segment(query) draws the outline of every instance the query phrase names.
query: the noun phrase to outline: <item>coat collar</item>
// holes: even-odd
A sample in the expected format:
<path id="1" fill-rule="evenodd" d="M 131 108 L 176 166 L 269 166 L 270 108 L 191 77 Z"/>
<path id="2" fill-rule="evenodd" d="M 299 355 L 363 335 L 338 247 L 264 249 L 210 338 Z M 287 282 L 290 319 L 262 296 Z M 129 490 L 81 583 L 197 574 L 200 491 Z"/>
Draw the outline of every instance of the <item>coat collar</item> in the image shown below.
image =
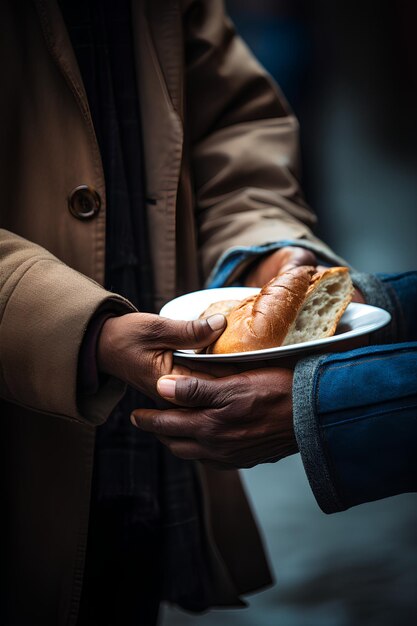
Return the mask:
<path id="1" fill-rule="evenodd" d="M 62 73 L 78 104 L 85 119 L 91 124 L 91 119 L 86 92 L 83 83 L 78 65 L 59 6 L 56 0 L 33 0 L 38 13 L 43 34 L 47 47 L 56 64 Z"/>
<path id="2" fill-rule="evenodd" d="M 183 120 L 183 87 L 182 83 L 183 71 L 183 61 L 182 46 L 178 44 L 178 37 L 177 33 L 181 31 L 181 12 L 177 0 L 132 0 L 132 9 L 134 36 L 138 34 L 137 29 L 138 24 L 146 24 L 149 35 L 146 39 L 145 48 L 153 47 L 153 52 L 158 60 L 165 88 L 174 109 Z M 88 101 L 79 68 L 57 0 L 33 0 L 38 13 L 44 37 L 49 51 L 62 72 L 86 117 L 89 113 Z M 140 38 L 136 45 L 141 48 Z"/>

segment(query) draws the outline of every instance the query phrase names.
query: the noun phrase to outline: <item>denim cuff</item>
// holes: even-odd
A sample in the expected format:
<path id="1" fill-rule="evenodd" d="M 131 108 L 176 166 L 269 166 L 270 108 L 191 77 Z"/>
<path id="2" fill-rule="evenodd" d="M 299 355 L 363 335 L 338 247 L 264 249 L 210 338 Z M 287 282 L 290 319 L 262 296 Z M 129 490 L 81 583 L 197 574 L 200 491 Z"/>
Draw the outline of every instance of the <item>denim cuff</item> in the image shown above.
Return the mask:
<path id="1" fill-rule="evenodd" d="M 401 335 L 401 331 L 399 327 L 400 322 L 398 314 L 398 305 L 395 300 L 395 296 L 390 293 L 390 289 L 375 275 L 365 273 L 353 272 L 351 276 L 353 283 L 363 294 L 367 304 L 384 309 L 390 313 L 391 317 L 391 322 L 386 326 L 372 334 L 372 341 L 377 344 L 386 343 L 391 343 L 397 341 Z"/>
<path id="2" fill-rule="evenodd" d="M 217 262 L 206 282 L 206 288 L 216 288 L 226 286 L 231 286 L 239 277 L 246 268 L 258 257 L 275 251 L 283 247 L 292 246 L 301 247 L 310 250 L 314 252 L 320 264 L 325 265 L 349 266 L 345 260 L 330 251 L 324 251 L 319 245 L 309 241 L 300 239 L 301 240 L 283 240 L 266 244 L 261 246 L 245 247 L 244 246 L 231 248 L 222 255 Z"/>
<path id="3" fill-rule="evenodd" d="M 312 490 L 318 504 L 323 511 L 329 514 L 347 509 L 340 499 L 333 481 L 328 458 L 326 454 L 325 445 L 320 429 L 315 409 L 316 401 L 316 382 L 321 363 L 326 359 L 328 355 L 319 355 L 305 358 L 299 361 L 294 369 L 293 388 L 293 411 L 294 429 L 304 468 Z"/>

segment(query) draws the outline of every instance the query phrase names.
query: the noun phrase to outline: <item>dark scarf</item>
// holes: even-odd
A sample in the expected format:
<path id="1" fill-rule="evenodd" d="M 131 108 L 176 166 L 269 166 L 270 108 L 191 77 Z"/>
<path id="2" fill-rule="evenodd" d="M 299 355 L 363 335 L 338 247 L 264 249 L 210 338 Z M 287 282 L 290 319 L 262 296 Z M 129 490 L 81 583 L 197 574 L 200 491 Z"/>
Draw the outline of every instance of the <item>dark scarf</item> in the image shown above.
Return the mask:
<path id="1" fill-rule="evenodd" d="M 140 117 L 133 49 L 129 0 L 61 0 L 60 4 L 83 79 L 100 148 L 105 175 L 107 202 L 106 287 L 125 296 L 142 311 L 152 311 L 152 273 L 149 259 L 146 218 Z M 90 533 L 96 540 L 89 539 L 91 558 L 106 547 L 99 541 L 102 512 L 114 508 L 123 513 L 120 517 L 120 532 L 129 538 L 130 547 L 125 551 L 135 559 L 132 567 L 139 567 L 135 553 L 135 533 L 141 546 L 145 535 L 148 545 L 153 545 L 151 560 L 160 560 L 160 596 L 188 608 L 205 609 L 209 583 L 203 551 L 200 506 L 194 466 L 172 456 L 153 436 L 139 431 L 130 425 L 129 416 L 133 408 L 153 406 L 152 401 L 130 387 L 125 396 L 104 425 L 98 428 L 94 472 Z"/>

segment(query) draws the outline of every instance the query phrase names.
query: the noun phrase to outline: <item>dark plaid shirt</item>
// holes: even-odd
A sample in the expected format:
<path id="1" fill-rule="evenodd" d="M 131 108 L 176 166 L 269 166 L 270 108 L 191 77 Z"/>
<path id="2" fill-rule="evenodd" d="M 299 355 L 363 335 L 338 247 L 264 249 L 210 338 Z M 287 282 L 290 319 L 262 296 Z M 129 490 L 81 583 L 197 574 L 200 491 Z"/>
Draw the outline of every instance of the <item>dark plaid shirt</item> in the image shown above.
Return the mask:
<path id="1" fill-rule="evenodd" d="M 101 152 L 106 181 L 107 201 L 106 287 L 125 296 L 143 311 L 152 311 L 152 273 L 149 261 L 144 194 L 143 162 L 141 148 L 141 130 L 134 61 L 129 0 L 61 0 L 60 4 L 82 75 Z M 128 537 L 132 550 L 125 553 L 134 554 L 135 532 L 140 546 L 147 532 L 149 542 L 155 543 L 154 558 L 160 558 L 161 596 L 189 608 L 201 609 L 206 606 L 209 589 L 209 576 L 203 551 L 199 496 L 194 466 L 172 456 L 155 438 L 132 427 L 128 418 L 133 408 L 152 406 L 152 402 L 134 389 L 129 389 L 104 426 L 98 427 L 95 460 L 92 502 L 92 524 L 100 524 L 100 510 L 108 510 L 109 506 L 125 512 L 120 533 Z M 101 534 L 90 527 L 90 534 L 97 538 Z M 109 546 L 95 545 L 97 553 Z M 142 562 L 136 566 L 147 567 Z M 108 536 L 105 543 L 113 540 Z"/>

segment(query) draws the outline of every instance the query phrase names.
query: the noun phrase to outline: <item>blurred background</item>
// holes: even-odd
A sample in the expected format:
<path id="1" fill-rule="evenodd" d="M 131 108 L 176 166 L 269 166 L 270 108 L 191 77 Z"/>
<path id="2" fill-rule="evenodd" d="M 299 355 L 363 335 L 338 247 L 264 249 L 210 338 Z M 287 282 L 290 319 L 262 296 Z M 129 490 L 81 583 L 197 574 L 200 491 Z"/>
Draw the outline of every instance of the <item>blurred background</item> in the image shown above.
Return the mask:
<path id="1" fill-rule="evenodd" d="M 319 217 L 318 234 L 358 270 L 388 272 L 417 269 L 417 6 L 411 1 L 362 0 L 356 3 L 345 0 L 229 0 L 225 3 L 242 37 L 279 84 L 300 120 L 304 187 L 307 199 Z M 165 606 L 161 622 L 165 626 L 417 626 L 417 494 L 403 495 L 328 516 L 320 512 L 309 487 L 298 455 L 272 465 L 265 465 L 242 472 L 263 532 L 277 581 L 271 589 L 249 598 L 250 608 L 236 611 L 214 611 L 202 616 L 193 616 Z"/>

